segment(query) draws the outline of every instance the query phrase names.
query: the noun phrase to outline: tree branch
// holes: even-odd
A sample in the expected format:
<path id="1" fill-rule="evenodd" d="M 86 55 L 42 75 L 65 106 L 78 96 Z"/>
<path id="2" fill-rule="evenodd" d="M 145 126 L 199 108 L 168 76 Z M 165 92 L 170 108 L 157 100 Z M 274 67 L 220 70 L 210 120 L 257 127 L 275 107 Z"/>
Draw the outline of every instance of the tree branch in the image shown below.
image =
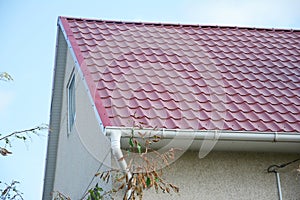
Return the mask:
<path id="1" fill-rule="evenodd" d="M 14 136 L 18 134 L 24 133 L 33 132 L 41 130 L 48 129 L 48 127 L 46 126 L 38 126 L 30 129 L 26 129 L 21 131 L 16 131 L 9 134 L 0 138 L 0 140 L 3 140 L 10 137 Z"/>

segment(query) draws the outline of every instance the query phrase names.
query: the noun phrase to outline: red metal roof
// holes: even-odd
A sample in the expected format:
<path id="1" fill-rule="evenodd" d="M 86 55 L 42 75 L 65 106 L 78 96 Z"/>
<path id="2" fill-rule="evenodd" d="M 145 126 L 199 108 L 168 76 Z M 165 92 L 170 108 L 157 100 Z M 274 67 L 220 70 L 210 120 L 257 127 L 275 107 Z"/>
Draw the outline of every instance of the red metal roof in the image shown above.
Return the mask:
<path id="1" fill-rule="evenodd" d="M 229 27 L 144 23 L 118 22 L 60 17 L 61 22 L 86 79 L 101 118 L 105 126 L 132 126 L 133 114 L 137 121 L 141 121 L 152 127 L 156 126 L 173 129 L 216 130 L 245 131 L 300 132 L 300 30 L 264 29 Z"/>

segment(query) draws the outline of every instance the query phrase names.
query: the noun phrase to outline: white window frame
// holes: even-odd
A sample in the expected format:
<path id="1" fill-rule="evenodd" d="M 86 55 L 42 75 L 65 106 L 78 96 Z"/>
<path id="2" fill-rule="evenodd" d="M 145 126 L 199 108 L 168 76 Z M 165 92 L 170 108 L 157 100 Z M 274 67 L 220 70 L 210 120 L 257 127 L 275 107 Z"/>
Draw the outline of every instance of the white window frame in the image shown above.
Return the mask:
<path id="1" fill-rule="evenodd" d="M 73 129 L 76 117 L 76 96 L 75 92 L 76 86 L 76 82 L 74 72 L 72 72 L 72 74 L 70 77 L 69 81 L 67 85 L 67 91 L 68 105 L 67 103 L 68 109 L 67 108 L 68 112 L 67 114 L 68 116 L 68 132 L 69 134 L 72 130 Z"/>

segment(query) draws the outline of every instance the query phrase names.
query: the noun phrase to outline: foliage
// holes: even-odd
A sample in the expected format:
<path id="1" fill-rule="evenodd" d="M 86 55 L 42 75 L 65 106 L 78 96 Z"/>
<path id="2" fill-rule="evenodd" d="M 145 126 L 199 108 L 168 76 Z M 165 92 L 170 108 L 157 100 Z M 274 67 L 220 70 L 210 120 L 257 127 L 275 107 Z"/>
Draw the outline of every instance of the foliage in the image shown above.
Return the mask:
<path id="1" fill-rule="evenodd" d="M 103 192 L 103 189 L 96 184 L 96 186 L 95 187 L 88 190 L 88 191 L 81 200 L 85 199 L 90 200 L 101 200 L 107 195 L 111 193 L 111 191 L 107 192 Z M 54 200 L 71 200 L 71 198 L 65 195 L 58 191 L 56 191 L 52 193 L 52 195 L 54 198 Z"/>
<path id="2" fill-rule="evenodd" d="M 128 150 L 126 155 L 122 159 L 127 159 L 129 164 L 128 163 L 128 168 L 131 173 L 124 173 L 120 176 L 114 176 L 114 173 L 119 175 L 123 171 L 117 170 L 111 170 L 96 174 L 102 180 L 107 183 L 111 177 L 116 177 L 115 181 L 119 186 L 111 192 L 115 193 L 121 191 L 125 191 L 123 199 L 131 199 L 133 200 L 137 198 L 142 199 L 145 191 L 153 187 L 157 193 L 160 191 L 171 194 L 171 192 L 179 193 L 179 188 L 175 185 L 167 182 L 163 177 L 163 170 L 159 167 L 163 162 L 165 166 L 169 166 L 169 159 L 174 159 L 175 149 L 171 149 L 164 153 L 160 153 L 150 148 L 151 143 L 159 142 L 158 136 L 149 139 L 141 138 L 144 142 L 139 141 L 135 138 L 131 137 L 129 140 L 130 149 Z M 150 152 L 154 154 L 149 156 Z"/>
<path id="3" fill-rule="evenodd" d="M 152 145 L 159 142 L 161 140 L 160 136 L 151 134 L 151 130 L 149 133 L 142 133 L 137 130 L 144 129 L 145 124 L 141 122 L 137 123 L 134 122 L 131 136 L 128 141 L 128 145 L 129 147 L 123 157 L 118 160 L 120 161 L 125 159 L 128 164 L 128 168 L 126 172 L 119 170 L 114 169 L 100 173 L 96 174 L 102 181 L 108 183 L 111 177 L 115 177 L 114 180 L 117 187 L 110 192 L 112 193 L 116 193 L 123 190 L 124 194 L 123 199 L 143 199 L 144 191 L 149 189 L 154 188 L 157 193 L 160 191 L 171 194 L 172 192 L 179 193 L 179 187 L 173 184 L 166 181 L 163 177 L 163 172 L 162 168 L 170 165 L 170 161 L 175 160 L 175 154 L 178 149 L 172 148 L 165 152 L 160 152 L 151 147 Z M 134 134 L 134 130 L 138 131 L 137 136 Z M 154 132 L 156 132 L 156 128 L 153 128 Z M 136 116 L 132 116 L 132 117 L 136 119 Z"/>
<path id="4" fill-rule="evenodd" d="M 42 126 L 37 126 L 33 128 L 13 132 L 9 134 L 4 135 L 4 137 L 0 132 L 0 153 L 2 156 L 6 156 L 10 154 L 12 154 L 12 152 L 7 149 L 7 145 L 9 147 L 11 147 L 11 143 L 13 139 L 16 139 L 24 141 L 24 142 L 31 138 L 32 133 L 33 134 L 38 135 L 38 131 L 45 130 L 45 129 L 48 130 L 48 129 L 47 125 L 40 125 Z M 0 72 L 0 80 L 3 81 L 12 81 L 13 79 L 11 75 L 6 72 L 2 72 L 1 74 Z"/>
<path id="5" fill-rule="evenodd" d="M 46 125 L 42 126 L 38 126 L 33 128 L 20 131 L 16 131 L 9 134 L 2 136 L 0 133 L 0 144 L 4 142 L 4 146 L 2 146 L 3 144 L 0 146 L 0 153 L 2 156 L 6 156 L 13 153 L 11 151 L 7 150 L 7 146 L 11 147 L 11 142 L 12 144 L 13 139 L 21 140 L 25 142 L 29 138 L 31 138 L 31 134 L 33 134 L 38 135 L 38 131 L 48 129 Z M 5 184 L 7 183 L 2 184 L 0 188 L 1 195 L 1 200 L 19 200 L 19 199 L 23 200 L 22 193 L 17 188 L 18 181 L 12 181 L 11 184 Z M 1 180 L 0 183 L 2 183 Z M 3 189 L 1 189 L 1 188 L 5 188 Z"/>
<path id="6" fill-rule="evenodd" d="M 81 200 L 85 199 L 90 200 L 114 199 L 112 195 L 120 192 L 124 192 L 123 199 L 126 200 L 134 200 L 138 198 L 141 200 L 144 194 L 144 191 L 149 189 L 154 188 L 157 193 L 161 191 L 165 193 L 171 194 L 172 192 L 179 193 L 179 187 L 171 183 L 167 182 L 163 176 L 163 168 L 170 165 L 170 161 L 175 159 L 175 154 L 178 149 L 172 148 L 167 151 L 162 153 L 152 148 L 153 144 L 160 142 L 160 136 L 151 134 L 152 131 L 156 133 L 157 128 L 150 129 L 148 133 L 139 132 L 139 130 L 143 130 L 146 125 L 142 122 L 135 123 L 137 118 L 134 113 L 132 117 L 135 119 L 133 123 L 132 133 L 128 141 L 128 149 L 125 149 L 125 153 L 123 153 L 123 157 L 118 160 L 119 161 L 126 160 L 127 164 L 127 170 L 113 169 L 95 174 L 102 182 L 107 184 L 112 180 L 115 187 L 109 191 L 103 191 L 103 188 L 99 187 L 98 183 L 85 194 Z M 58 192 L 56 192 L 55 200 L 70 200 L 70 198 Z M 136 136 L 134 130 L 138 132 Z"/>
<path id="7" fill-rule="evenodd" d="M 56 191 L 52 193 L 52 195 L 54 198 L 54 200 L 71 200 L 71 198 L 66 196 L 67 195 L 65 195 L 60 192 Z"/>
<path id="8" fill-rule="evenodd" d="M 37 132 L 44 130 L 48 130 L 48 126 L 46 125 L 42 125 L 40 126 L 39 126 L 32 128 L 19 131 L 16 131 L 9 134 L 2 136 L 0 133 L 0 153 L 2 156 L 6 156 L 10 154 L 12 154 L 13 153 L 6 148 L 13 146 L 12 145 L 13 138 L 14 139 L 21 140 L 25 142 L 29 139 L 31 139 L 31 134 L 38 135 L 40 134 Z"/>
<path id="9" fill-rule="evenodd" d="M 22 196 L 23 192 L 22 194 L 17 188 L 17 185 L 20 183 L 17 181 L 13 181 L 9 184 L 4 183 L 4 184 L 0 181 L 0 185 L 1 184 L 5 186 L 2 187 L 6 189 L 0 189 L 1 196 L 0 197 L 1 200 L 24 200 Z"/>
<path id="10" fill-rule="evenodd" d="M 98 186 L 98 184 L 96 184 L 96 186 L 93 188 L 89 190 L 88 195 L 88 200 L 103 199 L 104 196 L 100 193 L 104 190 L 102 188 Z"/>
<path id="11" fill-rule="evenodd" d="M 29 139 L 31 139 L 31 135 L 33 134 L 35 135 L 39 135 L 39 131 L 45 130 L 49 130 L 47 125 L 42 125 L 36 127 L 19 131 L 17 131 L 4 135 L 3 136 L 0 132 L 0 153 L 2 156 L 6 156 L 13 153 L 11 151 L 7 149 L 7 148 L 12 146 L 12 142 L 14 139 L 21 140 L 25 142 Z M 12 181 L 10 184 L 4 183 L 0 181 L 0 192 L 1 194 L 0 199 L 3 200 L 23 200 L 22 193 L 17 189 L 18 181 Z M 6 72 L 2 72 L 1 74 L 0 72 L 0 81 L 13 81 L 13 79 L 11 75 Z"/>
<path id="12" fill-rule="evenodd" d="M 13 79 L 11 75 L 6 72 L 2 72 L 1 74 L 0 72 L 0 80 L 3 81 L 12 81 Z"/>

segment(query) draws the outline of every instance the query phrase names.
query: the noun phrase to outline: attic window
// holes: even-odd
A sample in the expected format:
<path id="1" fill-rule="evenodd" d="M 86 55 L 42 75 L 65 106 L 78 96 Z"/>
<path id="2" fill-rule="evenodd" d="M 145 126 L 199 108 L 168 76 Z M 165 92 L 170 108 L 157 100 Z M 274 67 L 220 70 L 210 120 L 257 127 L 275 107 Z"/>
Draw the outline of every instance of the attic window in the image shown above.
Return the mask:
<path id="1" fill-rule="evenodd" d="M 75 118 L 76 109 L 75 108 L 75 77 L 73 73 L 72 75 L 68 85 L 68 130 L 70 133 L 74 124 Z"/>

